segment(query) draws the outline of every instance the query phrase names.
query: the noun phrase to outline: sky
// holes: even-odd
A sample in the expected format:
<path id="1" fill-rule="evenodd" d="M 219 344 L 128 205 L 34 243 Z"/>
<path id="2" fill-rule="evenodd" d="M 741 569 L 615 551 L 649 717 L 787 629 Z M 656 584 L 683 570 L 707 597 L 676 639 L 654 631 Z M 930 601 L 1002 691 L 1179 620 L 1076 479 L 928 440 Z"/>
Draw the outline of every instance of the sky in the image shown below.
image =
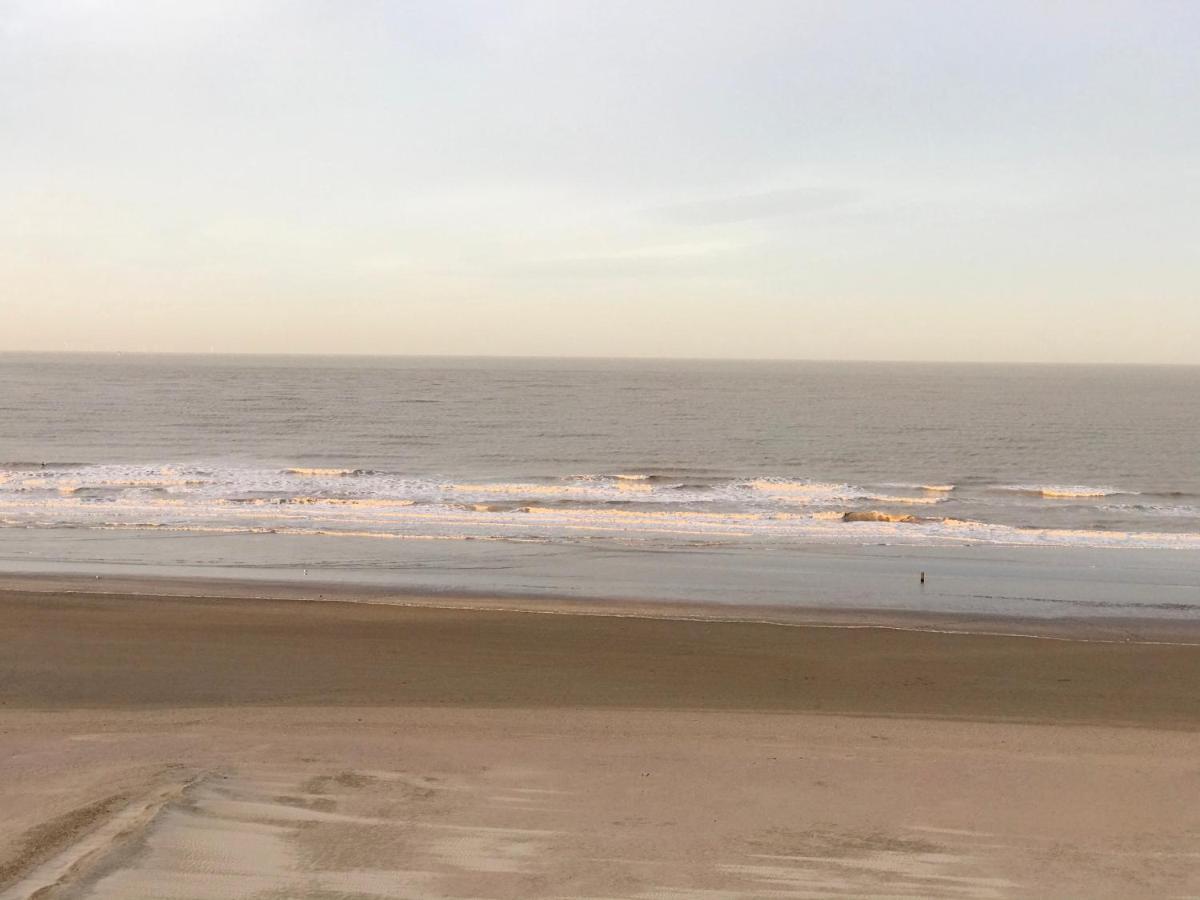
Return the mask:
<path id="1" fill-rule="evenodd" d="M 1130 2 L 694 0 L 551 0 L 496 2 L 0 0 L 0 350 L 525 355 L 1173 363 L 1200 364 L 1200 2 Z"/>

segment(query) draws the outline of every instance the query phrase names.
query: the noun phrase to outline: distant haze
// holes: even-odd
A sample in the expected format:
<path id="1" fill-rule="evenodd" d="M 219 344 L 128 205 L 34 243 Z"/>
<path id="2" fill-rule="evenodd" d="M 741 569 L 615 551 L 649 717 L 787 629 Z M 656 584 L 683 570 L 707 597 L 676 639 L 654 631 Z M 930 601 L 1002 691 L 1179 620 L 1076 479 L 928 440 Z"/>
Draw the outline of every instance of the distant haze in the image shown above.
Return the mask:
<path id="1" fill-rule="evenodd" d="M 1200 3 L 1186 2 L 639 2 L 110 2 L 99 0 L 0 0 L 0 349 L 906 359 L 1200 363 Z"/>

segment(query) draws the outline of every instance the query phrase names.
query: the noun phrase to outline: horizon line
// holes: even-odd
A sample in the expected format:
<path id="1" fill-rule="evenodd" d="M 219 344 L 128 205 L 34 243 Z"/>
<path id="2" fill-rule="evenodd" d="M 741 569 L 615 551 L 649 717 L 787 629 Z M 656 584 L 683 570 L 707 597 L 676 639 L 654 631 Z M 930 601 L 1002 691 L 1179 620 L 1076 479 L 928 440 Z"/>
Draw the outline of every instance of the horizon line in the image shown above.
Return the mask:
<path id="1" fill-rule="evenodd" d="M 133 356 L 156 357 L 236 357 L 298 359 L 311 358 L 379 359 L 532 360 L 615 362 L 814 363 L 904 365 L 1057 366 L 1087 367 L 1091 366 L 1165 368 L 1197 368 L 1200 363 L 1173 362 L 1007 360 L 857 358 L 694 356 L 648 356 L 519 354 L 411 353 L 241 351 L 198 350 L 194 351 L 164 350 L 0 350 L 0 356 Z"/>

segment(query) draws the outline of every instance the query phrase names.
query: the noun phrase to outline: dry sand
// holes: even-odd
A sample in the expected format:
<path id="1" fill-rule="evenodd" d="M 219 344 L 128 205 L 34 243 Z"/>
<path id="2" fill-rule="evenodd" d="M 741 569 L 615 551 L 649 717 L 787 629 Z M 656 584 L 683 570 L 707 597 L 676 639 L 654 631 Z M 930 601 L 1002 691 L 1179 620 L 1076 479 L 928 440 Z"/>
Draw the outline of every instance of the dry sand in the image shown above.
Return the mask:
<path id="1" fill-rule="evenodd" d="M 870 629 L 811 628 L 280 601 L 194 599 L 0 591 L 0 897 L 375 900 L 382 897 L 571 898 L 1006 897 L 1186 897 L 1200 894 L 1200 647 L 1101 643 Z"/>

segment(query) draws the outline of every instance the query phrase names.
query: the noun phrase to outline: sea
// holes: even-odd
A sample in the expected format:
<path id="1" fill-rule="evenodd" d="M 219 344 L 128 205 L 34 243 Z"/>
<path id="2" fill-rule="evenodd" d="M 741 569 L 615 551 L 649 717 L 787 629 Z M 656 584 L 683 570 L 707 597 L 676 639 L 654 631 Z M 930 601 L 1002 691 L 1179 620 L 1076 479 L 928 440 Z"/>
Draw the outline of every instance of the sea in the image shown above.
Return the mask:
<path id="1" fill-rule="evenodd" d="M 1200 367 L 373 357 L 0 354 L 0 573 L 114 573 L 362 584 L 418 592 L 690 601 L 728 606 L 760 605 L 939 611 L 1018 616 L 1200 618 Z"/>

